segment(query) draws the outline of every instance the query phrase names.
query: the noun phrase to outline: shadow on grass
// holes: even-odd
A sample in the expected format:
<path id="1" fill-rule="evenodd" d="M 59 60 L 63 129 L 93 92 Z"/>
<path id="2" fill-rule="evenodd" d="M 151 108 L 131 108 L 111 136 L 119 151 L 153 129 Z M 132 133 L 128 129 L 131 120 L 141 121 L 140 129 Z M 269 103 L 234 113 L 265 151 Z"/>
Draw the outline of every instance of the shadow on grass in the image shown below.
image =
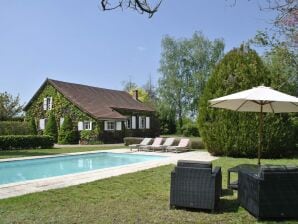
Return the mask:
<path id="1" fill-rule="evenodd" d="M 234 192 L 233 194 L 233 190 L 229 189 L 222 189 L 222 196 L 233 196 Z"/>
<path id="2" fill-rule="evenodd" d="M 231 199 L 221 198 L 217 211 L 217 213 L 237 213 L 240 205 L 239 204 L 238 200 L 236 199 Z"/>

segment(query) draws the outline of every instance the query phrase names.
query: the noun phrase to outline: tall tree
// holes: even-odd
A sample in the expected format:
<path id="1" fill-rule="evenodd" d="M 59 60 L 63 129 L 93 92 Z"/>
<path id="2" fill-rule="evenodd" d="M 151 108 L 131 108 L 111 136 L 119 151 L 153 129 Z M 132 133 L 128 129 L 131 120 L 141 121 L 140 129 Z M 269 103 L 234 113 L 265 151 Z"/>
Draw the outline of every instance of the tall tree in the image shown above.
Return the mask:
<path id="1" fill-rule="evenodd" d="M 6 120 L 19 116 L 22 111 L 23 107 L 24 106 L 20 104 L 20 100 L 19 95 L 16 97 L 14 97 L 10 94 L 6 92 L 2 93 L 0 93 L 0 120 Z"/>
<path id="2" fill-rule="evenodd" d="M 183 124 L 183 117 L 185 116 L 194 118 L 197 114 L 198 104 L 198 100 L 204 88 L 205 84 L 215 65 L 223 56 L 224 45 L 223 40 L 217 39 L 213 41 L 208 40 L 202 33 L 195 32 L 191 39 L 181 39 L 177 40 L 168 36 L 162 40 L 162 53 L 160 63 L 160 69 L 161 77 L 159 80 L 159 84 L 158 91 L 160 99 L 163 103 L 171 105 L 171 107 L 176 113 L 179 128 L 181 128 Z"/>

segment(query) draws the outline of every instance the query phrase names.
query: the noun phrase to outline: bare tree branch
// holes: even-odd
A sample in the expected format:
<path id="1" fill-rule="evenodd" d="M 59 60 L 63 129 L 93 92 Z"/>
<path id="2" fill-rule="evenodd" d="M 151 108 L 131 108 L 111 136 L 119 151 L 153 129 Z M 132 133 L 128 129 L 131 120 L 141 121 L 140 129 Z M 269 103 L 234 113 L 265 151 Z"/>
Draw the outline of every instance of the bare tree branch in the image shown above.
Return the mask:
<path id="1" fill-rule="evenodd" d="M 119 0 L 115 2 L 117 3 L 112 3 L 111 4 L 112 0 L 101 0 L 101 6 L 103 10 L 103 11 L 112 10 L 119 8 L 127 8 L 132 9 L 140 13 L 141 14 L 147 13 L 150 19 L 156 12 L 157 12 L 163 0 L 156 0 L 154 5 L 150 3 L 146 0 Z"/>

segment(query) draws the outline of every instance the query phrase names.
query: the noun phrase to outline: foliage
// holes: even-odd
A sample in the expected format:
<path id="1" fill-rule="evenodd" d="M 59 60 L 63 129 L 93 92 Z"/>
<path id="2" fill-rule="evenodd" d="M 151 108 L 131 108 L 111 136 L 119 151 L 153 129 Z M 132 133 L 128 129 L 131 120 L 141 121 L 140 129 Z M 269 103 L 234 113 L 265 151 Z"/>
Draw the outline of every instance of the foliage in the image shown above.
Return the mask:
<path id="1" fill-rule="evenodd" d="M 176 133 L 176 115 L 174 106 L 166 103 L 164 103 L 159 100 L 157 102 L 157 107 L 156 109 L 158 113 L 158 118 L 160 122 L 160 128 L 161 134 L 172 134 Z"/>
<path id="2" fill-rule="evenodd" d="M 92 117 L 82 111 L 67 99 L 60 93 L 51 85 L 50 84 L 46 84 L 41 90 L 39 94 L 30 104 L 26 109 L 26 119 L 30 120 L 28 119 L 34 118 L 37 120 L 49 117 L 51 113 L 55 114 L 55 117 L 58 119 L 63 117 L 70 116 L 70 117 L 74 123 L 85 120 L 95 121 Z M 43 110 L 43 106 L 42 108 L 44 98 L 50 96 L 53 98 L 53 106 L 52 110 Z"/>
<path id="3" fill-rule="evenodd" d="M 96 143 L 100 143 L 98 144 L 102 143 L 99 141 L 100 129 L 98 125 L 92 130 L 84 130 L 80 131 L 80 138 L 81 142 L 79 143 L 84 144 L 93 144 L 94 142 Z"/>
<path id="4" fill-rule="evenodd" d="M 184 123 L 181 129 L 181 134 L 183 134 L 183 136 L 190 137 L 188 136 L 193 136 L 198 137 L 199 135 L 199 130 L 197 125 L 196 122 L 190 121 Z"/>
<path id="5" fill-rule="evenodd" d="M 33 119 L 30 119 L 29 124 L 30 131 L 32 135 L 37 135 L 37 129 L 35 119 L 31 118 Z"/>
<path id="6" fill-rule="evenodd" d="M 24 106 L 20 105 L 20 100 L 19 96 L 15 97 L 14 97 L 10 94 L 6 92 L 2 93 L 0 93 L 0 121 L 12 119 L 13 118 L 19 116 L 22 111 L 23 107 Z"/>
<path id="7" fill-rule="evenodd" d="M 269 86 L 274 82 L 269 72 L 256 52 L 242 45 L 239 49 L 235 49 L 229 52 L 216 67 L 207 84 L 200 102 L 199 126 L 201 134 L 207 147 L 208 151 L 215 155 L 220 155 L 240 157 L 255 157 L 257 154 L 259 121 L 257 113 L 241 112 L 230 111 L 222 109 L 217 109 L 208 107 L 208 100 L 233 93 L 251 88 L 262 84 Z M 294 134 L 294 128 L 291 120 L 289 114 L 265 114 L 264 119 L 264 129 L 262 157 L 280 157 L 288 154 L 292 151 L 296 150 L 295 142 L 297 139 Z"/>
<path id="8" fill-rule="evenodd" d="M 51 136 L 54 140 L 54 142 L 57 142 L 58 134 L 57 125 L 55 117 L 56 116 L 52 113 L 51 113 L 46 123 L 45 129 L 44 131 L 44 135 L 46 135 Z"/>
<path id="9" fill-rule="evenodd" d="M 58 143 L 61 144 L 77 144 L 79 138 L 77 129 L 73 127 L 73 123 L 70 117 L 68 116 L 67 115 L 64 119 L 64 120 L 58 134 Z"/>
<path id="10" fill-rule="evenodd" d="M 3 150 L 19 149 L 38 148 L 52 148 L 54 144 L 53 138 L 49 136 L 26 135 L 8 135 L 6 136 L 0 136 L 0 149 Z"/>
<path id="11" fill-rule="evenodd" d="M 175 108 L 174 110 L 178 119 L 178 125 L 180 129 L 183 124 L 182 118 L 187 116 L 194 117 L 197 115 L 198 101 L 208 78 L 216 63 L 222 58 L 223 54 L 224 44 L 222 40 L 217 39 L 213 41 L 208 40 L 202 33 L 195 32 L 191 39 L 185 39 L 177 40 L 168 36 L 162 40 L 162 53 L 160 63 L 160 68 L 159 70 L 162 76 L 159 80 L 159 86 L 158 90 L 160 99 L 162 103 L 170 105 Z"/>
<path id="12" fill-rule="evenodd" d="M 12 121 L 0 121 L 0 135 L 28 135 L 33 134 L 31 128 L 30 129 L 30 125 L 28 122 Z"/>

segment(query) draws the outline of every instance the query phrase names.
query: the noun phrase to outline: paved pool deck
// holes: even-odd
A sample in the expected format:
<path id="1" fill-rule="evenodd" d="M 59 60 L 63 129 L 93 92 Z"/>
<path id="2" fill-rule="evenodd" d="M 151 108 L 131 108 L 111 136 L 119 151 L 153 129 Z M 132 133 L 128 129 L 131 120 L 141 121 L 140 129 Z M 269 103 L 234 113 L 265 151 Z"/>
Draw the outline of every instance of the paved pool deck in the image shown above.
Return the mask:
<path id="1" fill-rule="evenodd" d="M 30 159 L 35 158 L 45 158 L 61 156 L 68 155 L 77 155 L 81 154 L 102 152 L 125 153 L 139 154 L 150 155 L 158 155 L 165 156 L 165 159 L 154 161 L 150 161 L 139 163 L 115 167 L 96 170 L 60 176 L 15 183 L 7 184 L 0 185 L 0 199 L 8 198 L 22 195 L 31 193 L 44 191 L 52 189 L 62 188 L 70 186 L 77 185 L 94 181 L 111 177 L 144 170 L 165 165 L 172 164 L 176 164 L 178 160 L 183 159 L 189 160 L 206 161 L 211 161 L 218 158 L 211 156 L 208 152 L 204 151 L 194 151 L 181 153 L 163 152 L 138 152 L 134 151 L 132 152 L 128 149 L 114 149 L 112 150 L 103 150 L 86 152 L 70 153 L 61 154 L 50 156 L 41 156 L 27 157 L 7 159 L 0 159 L 0 162 L 5 161 L 10 161 Z"/>

